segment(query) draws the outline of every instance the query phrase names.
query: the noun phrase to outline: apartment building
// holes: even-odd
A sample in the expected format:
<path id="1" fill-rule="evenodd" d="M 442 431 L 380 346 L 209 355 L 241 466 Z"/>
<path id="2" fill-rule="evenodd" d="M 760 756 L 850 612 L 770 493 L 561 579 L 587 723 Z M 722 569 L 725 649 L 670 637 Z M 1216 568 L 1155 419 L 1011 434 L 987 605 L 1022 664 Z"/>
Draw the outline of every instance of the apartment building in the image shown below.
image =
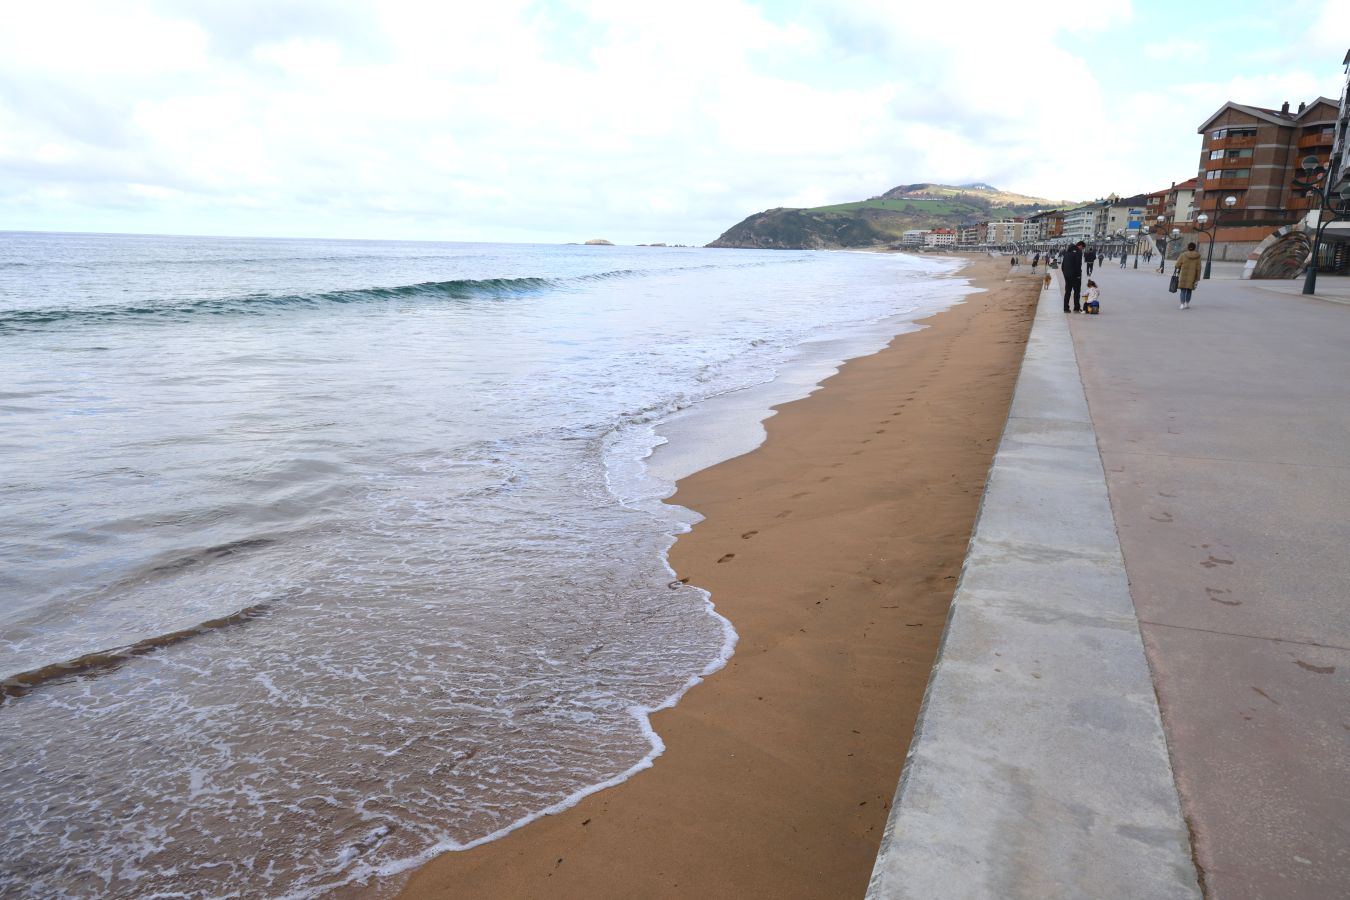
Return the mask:
<path id="1" fill-rule="evenodd" d="M 987 226 L 983 223 L 978 224 L 964 225 L 958 229 L 957 236 L 957 244 L 961 246 L 975 246 L 983 242 Z"/>
<path id="2" fill-rule="evenodd" d="M 1024 221 L 1020 218 L 992 221 L 988 223 L 986 238 L 987 243 L 995 245 L 1004 245 L 1018 243 L 1023 241 Z"/>
<path id="3" fill-rule="evenodd" d="M 924 235 L 924 246 L 934 248 L 951 248 L 955 246 L 956 242 L 956 233 L 953 229 L 941 228 L 937 228 L 929 231 Z"/>
<path id="4" fill-rule="evenodd" d="M 1108 207 L 1105 229 L 1107 237 L 1123 236 L 1129 238 L 1137 237 L 1142 226 L 1148 222 L 1145 217 L 1148 194 L 1138 194 L 1129 197 L 1112 199 Z"/>
<path id="5" fill-rule="evenodd" d="M 1346 134 L 1350 131 L 1350 52 L 1347 52 L 1343 64 L 1347 76 L 1346 85 L 1343 89 L 1335 127 L 1334 141 L 1329 168 L 1330 183 L 1336 185 L 1350 170 L 1350 135 Z"/>
<path id="6" fill-rule="evenodd" d="M 1174 184 L 1165 197 L 1164 215 L 1169 223 L 1183 224 L 1193 221 L 1195 216 L 1194 197 L 1198 183 L 1197 179 L 1192 178 L 1179 184 Z"/>
<path id="7" fill-rule="evenodd" d="M 1063 236 L 1070 242 L 1085 241 L 1090 243 L 1105 236 L 1107 216 L 1110 200 L 1099 200 L 1063 211 Z"/>
<path id="8" fill-rule="evenodd" d="M 1292 112 L 1287 102 L 1278 110 L 1228 102 L 1201 124 L 1197 132 L 1204 135 L 1194 200 L 1195 213 L 1206 212 L 1212 217 L 1226 195 L 1237 197 L 1235 210 L 1223 217 L 1230 222 L 1235 219 L 1254 224 L 1284 224 L 1300 218 L 1316 202 L 1292 186 L 1305 156 L 1315 156 L 1323 166 L 1330 162 L 1341 108 L 1337 102 L 1321 96 L 1310 103 L 1302 103 Z"/>
<path id="9" fill-rule="evenodd" d="M 928 232 L 920 229 L 903 231 L 901 242 L 902 245 L 916 247 L 924 245 L 926 236 Z"/>

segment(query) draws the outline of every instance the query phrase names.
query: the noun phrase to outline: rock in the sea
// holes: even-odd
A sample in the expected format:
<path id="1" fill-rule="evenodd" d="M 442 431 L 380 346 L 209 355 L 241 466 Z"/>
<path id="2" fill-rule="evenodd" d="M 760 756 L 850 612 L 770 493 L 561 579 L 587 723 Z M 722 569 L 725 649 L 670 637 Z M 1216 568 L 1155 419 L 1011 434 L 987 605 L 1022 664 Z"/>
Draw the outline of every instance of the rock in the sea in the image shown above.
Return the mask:
<path id="1" fill-rule="evenodd" d="M 596 238 L 598 239 L 590 239 L 585 241 L 585 245 L 592 246 L 613 246 L 613 244 L 610 240 Z"/>

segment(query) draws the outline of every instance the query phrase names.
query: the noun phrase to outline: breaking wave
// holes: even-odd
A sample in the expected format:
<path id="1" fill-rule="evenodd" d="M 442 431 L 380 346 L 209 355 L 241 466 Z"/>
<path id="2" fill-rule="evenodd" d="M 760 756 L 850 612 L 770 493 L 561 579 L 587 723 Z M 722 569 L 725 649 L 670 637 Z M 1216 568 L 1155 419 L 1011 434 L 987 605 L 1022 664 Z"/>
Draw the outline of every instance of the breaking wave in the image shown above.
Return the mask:
<path id="1" fill-rule="evenodd" d="M 608 272 L 560 278 L 532 277 L 454 280 L 385 287 L 374 287 L 300 294 L 249 294 L 232 297 L 176 300 L 134 305 L 65 306 L 0 312 L 0 333 L 34 330 L 53 325 L 108 324 L 125 320 L 156 320 L 175 321 L 202 316 L 229 316 L 276 313 L 297 309 L 320 309 L 334 305 L 386 303 L 391 301 L 502 300 L 554 290 L 570 290 L 591 283 L 647 274 L 638 270 L 616 270 Z"/>

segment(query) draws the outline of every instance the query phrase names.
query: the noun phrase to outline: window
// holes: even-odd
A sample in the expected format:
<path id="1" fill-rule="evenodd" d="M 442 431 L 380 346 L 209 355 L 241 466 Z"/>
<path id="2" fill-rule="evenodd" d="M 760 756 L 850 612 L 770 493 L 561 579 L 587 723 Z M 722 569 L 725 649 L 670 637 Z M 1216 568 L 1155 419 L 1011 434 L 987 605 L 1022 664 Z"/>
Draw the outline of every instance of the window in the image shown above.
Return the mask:
<path id="1" fill-rule="evenodd" d="M 1213 140 L 1219 140 L 1228 137 L 1252 137 L 1256 135 L 1257 131 L 1256 127 L 1234 127 L 1232 128 L 1220 129 L 1212 132 L 1211 136 Z"/>
<path id="2" fill-rule="evenodd" d="M 1251 148 L 1242 148 L 1240 149 L 1230 149 L 1225 151 L 1225 157 L 1229 159 L 1240 158 L 1250 158 L 1253 152 Z"/>
<path id="3" fill-rule="evenodd" d="M 1213 160 L 1221 159 L 1225 156 L 1225 151 L 1221 149 L 1212 150 L 1208 159 Z"/>
<path id="4" fill-rule="evenodd" d="M 1232 178 L 1245 179 L 1250 177 L 1250 169 L 1242 168 L 1244 169 L 1232 169 L 1224 170 L 1227 177 Z"/>

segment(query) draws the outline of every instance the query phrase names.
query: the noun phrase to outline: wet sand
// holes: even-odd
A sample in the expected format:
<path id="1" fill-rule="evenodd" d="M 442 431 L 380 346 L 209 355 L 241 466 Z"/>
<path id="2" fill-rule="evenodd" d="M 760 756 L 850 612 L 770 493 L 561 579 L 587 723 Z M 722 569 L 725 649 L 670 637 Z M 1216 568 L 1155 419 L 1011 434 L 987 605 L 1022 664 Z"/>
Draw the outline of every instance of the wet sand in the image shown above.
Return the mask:
<path id="1" fill-rule="evenodd" d="M 716 607 L 732 621 L 741 639 L 730 664 L 651 721 L 667 747 L 652 769 L 484 846 L 439 857 L 412 874 L 403 895 L 412 898 L 838 898 L 863 896 L 995 450 L 1005 421 L 1042 279 L 1025 274 L 1008 277 L 1007 261 L 976 257 L 961 274 L 988 291 L 925 321 L 925 330 L 900 336 L 882 352 L 850 362 L 811 397 L 780 406 L 761 448 L 682 480 L 674 500 L 707 517 L 672 548 L 671 563 L 680 577 L 711 591 Z"/>

